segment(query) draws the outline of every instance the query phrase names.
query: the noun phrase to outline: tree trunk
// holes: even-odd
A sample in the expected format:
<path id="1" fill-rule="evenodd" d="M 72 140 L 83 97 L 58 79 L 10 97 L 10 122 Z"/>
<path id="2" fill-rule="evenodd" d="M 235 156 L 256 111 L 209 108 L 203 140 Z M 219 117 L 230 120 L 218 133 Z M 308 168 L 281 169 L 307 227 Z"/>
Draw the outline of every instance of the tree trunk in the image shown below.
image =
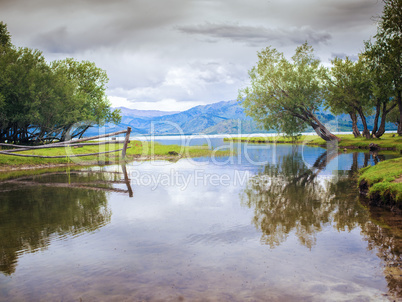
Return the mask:
<path id="1" fill-rule="evenodd" d="M 289 110 L 292 114 L 294 117 L 302 119 L 302 120 L 310 125 L 321 138 L 328 142 L 332 142 L 336 141 L 340 143 L 341 139 L 331 133 L 315 116 L 312 112 L 304 108 L 301 109 L 302 114 Z"/>
<path id="2" fill-rule="evenodd" d="M 91 127 L 89 124 L 88 127 L 87 125 L 83 131 L 81 131 L 81 133 L 79 135 L 78 139 L 81 139 L 83 135 L 89 128 L 90 127 Z"/>
<path id="3" fill-rule="evenodd" d="M 315 121 L 314 122 L 310 124 L 316 132 L 320 137 L 326 141 L 335 141 L 339 142 L 342 140 L 341 139 L 334 135 L 317 119 L 314 114 L 310 113 L 311 118 Z"/>
<path id="4" fill-rule="evenodd" d="M 399 110 L 399 121 L 398 128 L 397 132 L 399 136 L 402 136 L 402 105 L 401 93 L 399 90 L 397 97 L 397 102 Z"/>
<path id="5" fill-rule="evenodd" d="M 352 122 L 352 126 L 353 134 L 355 138 L 361 136 L 361 134 L 357 126 L 357 118 L 358 120 L 356 113 L 354 111 L 350 111 L 352 112 L 349 112 L 349 114 L 351 118 Z"/>
<path id="6" fill-rule="evenodd" d="M 360 108 L 356 108 L 359 114 L 363 124 L 363 129 L 364 127 L 362 135 L 366 138 L 369 139 L 370 137 L 370 130 L 369 132 L 365 116 L 362 109 L 359 107 Z"/>
<path id="7" fill-rule="evenodd" d="M 378 138 L 380 137 L 385 133 L 385 129 L 386 117 L 389 112 L 397 105 L 395 104 L 393 104 L 389 109 L 385 108 L 387 107 L 387 103 L 385 102 L 384 101 L 383 106 L 381 120 L 380 126 L 377 132 L 373 134 Z"/>
<path id="8" fill-rule="evenodd" d="M 341 139 L 334 135 L 322 124 L 317 120 L 316 122 L 311 122 L 310 124 L 318 135 L 320 137 L 326 141 L 328 142 L 331 141 L 335 141 L 340 142 L 341 140 Z"/>
<path id="9" fill-rule="evenodd" d="M 378 128 L 378 120 L 380 115 L 381 107 L 381 103 L 380 99 L 377 99 L 376 106 L 376 112 L 373 127 L 371 137 L 375 136 Z"/>

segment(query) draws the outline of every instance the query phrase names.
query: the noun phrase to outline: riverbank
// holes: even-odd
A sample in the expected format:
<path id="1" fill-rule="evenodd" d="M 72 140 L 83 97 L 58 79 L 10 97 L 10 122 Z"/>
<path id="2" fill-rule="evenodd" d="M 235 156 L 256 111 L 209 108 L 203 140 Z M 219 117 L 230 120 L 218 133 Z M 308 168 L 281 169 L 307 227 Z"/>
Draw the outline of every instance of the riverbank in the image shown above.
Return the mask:
<path id="1" fill-rule="evenodd" d="M 370 144 L 373 144 L 372 147 L 378 150 L 387 150 L 396 151 L 400 153 L 402 152 L 402 137 L 400 137 L 391 133 L 386 133 L 380 138 L 367 139 L 362 137 L 356 138 L 351 134 L 347 134 L 337 135 L 342 139 L 338 146 L 340 149 L 371 149 Z M 302 135 L 295 141 L 290 138 L 281 136 L 269 137 L 239 137 L 225 138 L 224 140 L 228 142 L 234 142 L 253 143 L 257 144 L 266 143 L 289 144 L 300 144 L 322 146 L 326 146 L 326 141 L 325 141 L 316 135 Z"/>
<path id="2" fill-rule="evenodd" d="M 360 177 L 359 175 L 358 183 L 361 194 L 368 197 L 371 205 L 386 207 L 399 212 L 402 213 L 402 158 L 397 158 L 384 161 L 379 163 L 374 166 L 370 166 L 363 168 L 359 171 Z"/>
<path id="3" fill-rule="evenodd" d="M 0 154 L 0 172 L 18 170 L 29 170 L 34 169 L 84 165 L 86 166 L 93 165 L 120 164 L 124 162 L 154 160 L 177 160 L 181 158 L 189 158 L 209 156 L 225 156 L 229 155 L 230 151 L 209 149 L 208 146 L 191 146 L 165 145 L 154 142 L 150 143 L 145 141 L 133 141 L 129 143 L 125 159 L 121 159 L 121 152 L 110 153 L 80 157 L 68 157 L 67 154 L 86 154 L 111 151 L 121 149 L 124 144 L 112 144 L 96 146 L 83 146 L 78 148 L 72 147 L 65 147 L 33 150 L 18 152 L 18 154 L 25 154 L 47 156 L 66 156 L 62 158 L 50 158 L 22 157 Z"/>

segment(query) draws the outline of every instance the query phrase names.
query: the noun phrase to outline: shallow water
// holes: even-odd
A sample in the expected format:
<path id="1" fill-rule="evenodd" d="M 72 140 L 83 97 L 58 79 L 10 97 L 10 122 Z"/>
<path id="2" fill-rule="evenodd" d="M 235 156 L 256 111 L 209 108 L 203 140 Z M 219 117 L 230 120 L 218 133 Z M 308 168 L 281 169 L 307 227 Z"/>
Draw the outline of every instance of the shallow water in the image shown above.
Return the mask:
<path id="1" fill-rule="evenodd" d="M 52 172 L 7 181 L 0 184 L 0 301 L 371 301 L 385 301 L 402 298 L 401 260 L 402 244 L 402 220 L 391 213 L 366 207 L 348 176 L 357 168 L 389 157 L 359 153 L 335 154 L 319 148 L 284 145 L 262 145 L 246 146 L 242 144 L 235 157 L 183 159 L 176 162 L 154 161 L 128 164 L 126 177 L 121 166 L 85 168 L 80 171 Z M 215 141 L 215 147 L 223 144 Z"/>

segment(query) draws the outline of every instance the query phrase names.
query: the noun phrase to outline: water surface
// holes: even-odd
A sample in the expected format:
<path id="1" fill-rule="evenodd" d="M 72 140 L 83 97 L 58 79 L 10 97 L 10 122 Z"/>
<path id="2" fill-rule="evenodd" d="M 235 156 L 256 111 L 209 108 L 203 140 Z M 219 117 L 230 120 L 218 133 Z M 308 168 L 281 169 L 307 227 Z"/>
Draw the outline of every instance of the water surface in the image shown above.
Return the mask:
<path id="1" fill-rule="evenodd" d="M 0 301 L 277 301 L 385 301 L 402 298 L 401 259 L 402 231 L 400 218 L 391 213 L 366 207 L 349 176 L 358 168 L 392 156 L 359 153 L 337 154 L 320 148 L 285 145 L 263 145 L 247 146 L 240 144 L 234 157 L 183 159 L 176 162 L 154 161 L 119 166 L 97 167 L 64 172 L 51 172 L 7 181 L 0 184 Z M 214 147 L 222 146 L 222 141 L 215 140 Z"/>

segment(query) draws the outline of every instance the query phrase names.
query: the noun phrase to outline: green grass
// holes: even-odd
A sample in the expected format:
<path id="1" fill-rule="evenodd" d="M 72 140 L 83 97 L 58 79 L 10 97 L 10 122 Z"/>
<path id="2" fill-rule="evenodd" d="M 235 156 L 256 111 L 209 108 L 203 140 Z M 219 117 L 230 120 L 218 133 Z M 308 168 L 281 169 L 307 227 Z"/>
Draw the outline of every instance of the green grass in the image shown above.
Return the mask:
<path id="1" fill-rule="evenodd" d="M 57 156 L 61 155 L 66 157 L 60 158 L 50 158 L 50 159 L 30 157 L 20 157 L 0 154 L 0 168 L 10 168 L 24 166 L 32 166 L 36 167 L 74 163 L 83 165 L 105 164 L 122 163 L 121 151 L 113 153 L 104 154 L 79 157 L 67 157 L 67 153 L 80 154 L 85 154 L 115 150 L 123 148 L 123 144 L 109 144 L 111 145 L 89 146 L 85 146 L 78 148 L 71 147 L 67 149 L 63 147 L 46 149 L 33 150 L 18 152 L 20 154 L 26 154 L 50 156 Z M 182 147 L 178 145 L 164 145 L 154 142 L 131 141 L 129 145 L 132 148 L 128 148 L 125 161 L 129 161 L 141 159 L 172 159 L 184 157 L 224 156 L 230 155 L 229 151 L 220 150 L 216 151 L 209 149 L 208 146 L 188 146 Z M 179 155 L 169 155 L 168 153 L 173 151 Z"/>
<path id="2" fill-rule="evenodd" d="M 402 176 L 402 158 L 398 158 L 381 162 L 374 166 L 370 166 L 362 169 L 360 171 L 359 183 L 364 180 L 367 182 L 370 187 L 369 190 L 369 196 L 372 196 L 377 193 L 381 196 L 388 196 L 397 202 L 402 202 L 402 182 L 394 181 Z"/>
<path id="3" fill-rule="evenodd" d="M 343 135 L 336 135 L 342 139 L 338 146 L 341 148 L 348 148 L 352 147 L 357 148 L 368 148 L 369 144 L 372 143 L 378 144 L 380 148 L 386 148 L 393 149 L 398 152 L 402 151 L 402 137 L 396 136 L 392 138 L 393 134 L 388 133 L 379 138 L 367 139 L 362 137 L 356 138 L 351 134 Z M 291 143 L 314 145 L 324 145 L 327 143 L 325 141 L 316 135 L 302 135 L 298 141 L 294 142 L 289 138 L 281 136 L 269 137 L 243 137 L 225 138 L 226 141 L 240 142 L 257 143 L 282 143 L 293 144 Z"/>

